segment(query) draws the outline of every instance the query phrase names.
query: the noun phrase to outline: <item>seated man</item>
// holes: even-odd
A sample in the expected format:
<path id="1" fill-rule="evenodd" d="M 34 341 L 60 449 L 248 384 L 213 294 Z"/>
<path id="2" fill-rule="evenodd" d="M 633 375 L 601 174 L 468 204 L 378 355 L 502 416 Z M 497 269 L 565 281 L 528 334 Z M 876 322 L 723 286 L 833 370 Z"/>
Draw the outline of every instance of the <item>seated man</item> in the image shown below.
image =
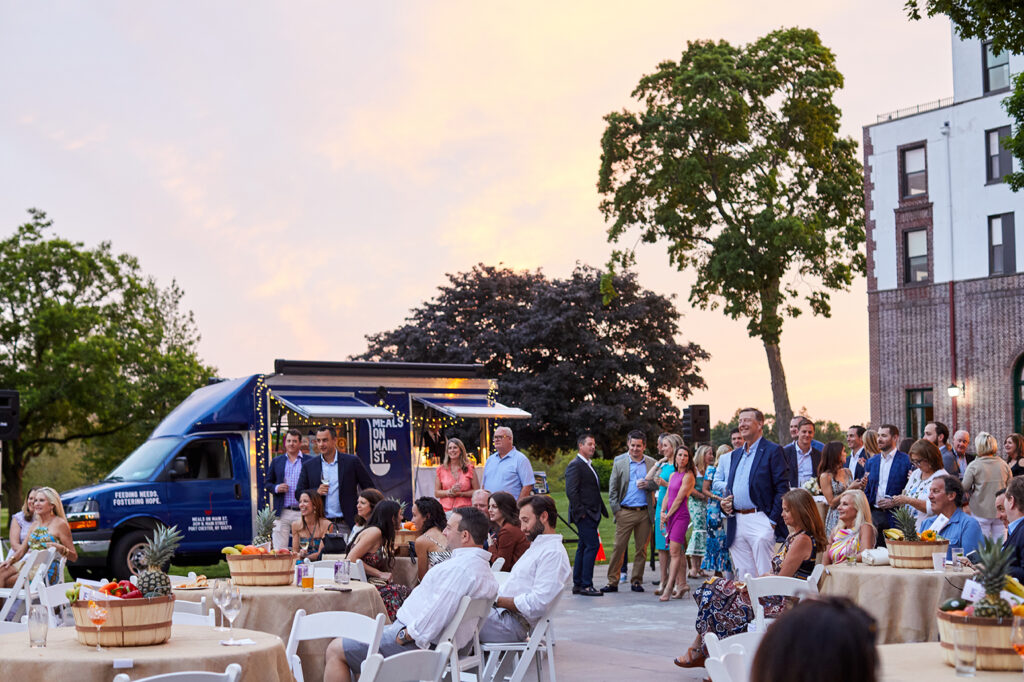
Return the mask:
<path id="1" fill-rule="evenodd" d="M 1013 557 L 1009 566 L 1008 574 L 1020 580 L 1024 580 L 1024 524 L 1022 520 L 1024 516 L 1024 477 L 1013 477 L 1003 494 L 1005 517 L 1008 523 L 1008 530 L 1007 537 L 1003 544 L 1004 548 L 1008 546 L 1013 548 Z"/>
<path id="2" fill-rule="evenodd" d="M 483 513 L 473 507 L 463 507 L 452 512 L 444 532 L 449 549 L 453 550 L 451 558 L 431 568 L 422 581 L 411 593 L 397 612 L 395 621 L 384 629 L 378 652 L 385 657 L 411 650 L 431 648 L 436 645 L 441 634 L 452 620 L 462 597 L 467 595 L 474 599 L 493 599 L 497 593 L 497 583 L 489 566 L 490 554 L 481 547 L 487 534 L 489 521 Z M 344 638 L 333 640 L 327 650 L 324 677 L 325 682 L 349 682 L 354 674 L 358 674 L 367 655 L 367 643 Z M 466 622 L 456 632 L 454 645 L 458 650 L 468 644 L 476 624 Z"/>
<path id="3" fill-rule="evenodd" d="M 530 629 L 544 616 L 550 605 L 563 590 L 571 574 L 571 568 L 561 535 L 555 533 L 557 510 L 552 498 L 542 495 L 534 495 L 521 500 L 518 505 L 521 528 L 531 542 L 530 546 L 513 566 L 508 580 L 499 590 L 495 605 L 481 627 L 480 642 L 521 642 L 526 640 Z"/>
<path id="4" fill-rule="evenodd" d="M 946 475 L 933 479 L 928 496 L 934 515 L 925 519 L 921 530 L 930 530 L 940 514 L 949 520 L 940 528 L 936 528 L 938 535 L 948 540 L 947 559 L 951 559 L 952 547 L 961 547 L 965 555 L 975 550 L 980 542 L 982 534 L 978 521 L 963 511 L 964 491 L 958 476 Z"/>

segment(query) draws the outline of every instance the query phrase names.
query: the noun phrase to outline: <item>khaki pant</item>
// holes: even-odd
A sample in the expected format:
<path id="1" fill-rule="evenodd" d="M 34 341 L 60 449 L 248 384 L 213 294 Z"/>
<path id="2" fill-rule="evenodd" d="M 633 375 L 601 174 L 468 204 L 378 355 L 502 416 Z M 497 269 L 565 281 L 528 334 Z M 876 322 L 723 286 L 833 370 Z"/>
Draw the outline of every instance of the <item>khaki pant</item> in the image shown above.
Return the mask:
<path id="1" fill-rule="evenodd" d="M 631 583 L 642 583 L 643 579 L 648 544 L 652 528 L 648 509 L 633 510 L 621 509 L 615 516 L 616 528 L 613 553 L 608 568 L 608 585 L 617 585 L 623 559 L 631 532 L 634 538 L 635 554 L 631 578 Z"/>
<path id="2" fill-rule="evenodd" d="M 281 549 L 291 549 L 290 540 L 290 531 L 292 522 L 297 521 L 301 519 L 301 513 L 295 510 L 282 509 L 279 517 L 274 523 L 272 537 L 273 542 L 272 545 L 274 550 Z"/>

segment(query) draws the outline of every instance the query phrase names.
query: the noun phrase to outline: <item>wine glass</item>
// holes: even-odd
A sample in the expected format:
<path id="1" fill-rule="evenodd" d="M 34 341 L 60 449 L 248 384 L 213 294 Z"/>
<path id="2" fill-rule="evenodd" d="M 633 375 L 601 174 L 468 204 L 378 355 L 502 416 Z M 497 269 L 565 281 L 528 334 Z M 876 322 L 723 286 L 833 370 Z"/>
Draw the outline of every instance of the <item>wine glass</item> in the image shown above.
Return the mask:
<path id="1" fill-rule="evenodd" d="M 1014 616 L 1012 626 L 1010 642 L 1016 653 L 1024 659 L 1024 617 L 1018 616 Z"/>
<path id="2" fill-rule="evenodd" d="M 214 584 L 212 595 L 212 599 L 214 604 L 219 610 L 230 586 L 230 581 L 223 579 L 217 579 Z M 220 625 L 214 628 L 217 631 L 228 631 L 228 628 L 223 626 L 223 612 L 220 615 Z"/>
<path id="3" fill-rule="evenodd" d="M 97 633 L 97 640 L 96 649 L 98 653 L 104 651 L 101 647 L 99 643 L 101 626 L 106 622 L 107 616 L 107 609 L 102 605 L 94 601 L 89 601 L 88 608 L 88 615 L 92 624 L 96 627 Z"/>
<path id="4" fill-rule="evenodd" d="M 223 613 L 229 620 L 229 637 L 228 644 L 234 644 L 235 642 L 233 635 L 233 622 L 240 612 L 242 599 L 239 587 L 230 586 L 227 590 L 222 604 L 220 606 Z"/>
<path id="5" fill-rule="evenodd" d="M 304 557 L 308 554 L 308 550 L 312 537 L 301 537 L 300 535 L 299 542 L 301 556 Z"/>

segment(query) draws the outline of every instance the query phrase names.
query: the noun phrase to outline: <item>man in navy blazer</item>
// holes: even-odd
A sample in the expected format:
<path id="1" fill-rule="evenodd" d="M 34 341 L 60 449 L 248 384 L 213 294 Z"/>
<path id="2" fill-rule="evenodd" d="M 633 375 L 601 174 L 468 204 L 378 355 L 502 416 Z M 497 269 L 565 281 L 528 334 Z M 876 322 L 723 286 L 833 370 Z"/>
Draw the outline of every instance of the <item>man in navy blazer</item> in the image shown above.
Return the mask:
<path id="1" fill-rule="evenodd" d="M 728 516 L 726 545 L 729 549 L 737 578 L 742 579 L 747 574 L 758 576 L 769 573 L 776 539 L 784 540 L 787 534 L 786 526 L 782 519 L 782 496 L 790 489 L 788 471 L 782 447 L 763 438 L 764 414 L 754 408 L 744 408 L 738 415 L 740 434 L 743 438 L 743 445 L 731 453 L 727 495 L 721 507 Z"/>
<path id="2" fill-rule="evenodd" d="M 277 456 L 271 461 L 264 484 L 264 489 L 271 497 L 277 519 L 274 524 L 272 538 L 274 549 L 290 548 L 289 540 L 291 523 L 301 518 L 298 505 L 298 485 L 301 474 L 302 466 L 310 457 L 303 455 L 300 450 L 302 435 L 299 430 L 293 428 L 288 431 L 285 437 L 285 453 Z"/>
<path id="3" fill-rule="evenodd" d="M 316 443 L 321 455 L 304 463 L 300 476 L 298 491 L 315 489 L 323 496 L 325 516 L 335 524 L 336 531 L 348 535 L 355 518 L 358 489 L 375 488 L 374 481 L 360 459 L 354 455 L 339 452 L 336 447 L 337 437 L 335 427 L 325 426 L 319 428 L 316 433 Z"/>
<path id="4" fill-rule="evenodd" d="M 889 498 L 901 493 L 906 485 L 912 466 L 908 455 L 897 449 L 897 443 L 899 439 L 899 430 L 895 425 L 885 424 L 880 427 L 878 434 L 878 443 L 881 453 L 870 457 L 865 467 L 865 473 L 868 478 L 864 491 L 868 499 L 872 514 L 872 523 L 877 528 L 878 546 L 885 546 L 883 530 L 894 527 L 895 521 L 891 511 L 895 506 Z"/>
<path id="5" fill-rule="evenodd" d="M 1014 552 L 1008 570 L 1008 574 L 1024 582 L 1024 477 L 1013 477 L 1004 492 L 1004 508 L 1008 524 L 1007 537 L 1004 543 L 1004 547 L 1013 547 Z"/>
<path id="6" fill-rule="evenodd" d="M 800 487 L 808 480 L 817 478 L 822 449 L 813 445 L 814 439 L 814 424 L 808 418 L 801 418 L 796 440 L 783 448 L 789 474 L 790 488 Z"/>

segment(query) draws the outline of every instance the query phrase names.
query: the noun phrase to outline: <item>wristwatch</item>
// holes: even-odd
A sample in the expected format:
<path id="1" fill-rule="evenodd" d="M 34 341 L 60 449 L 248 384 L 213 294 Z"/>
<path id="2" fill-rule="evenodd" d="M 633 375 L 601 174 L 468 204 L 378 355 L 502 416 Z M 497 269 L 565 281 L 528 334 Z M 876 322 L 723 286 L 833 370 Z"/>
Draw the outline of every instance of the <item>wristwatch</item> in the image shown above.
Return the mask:
<path id="1" fill-rule="evenodd" d="M 396 637 L 396 643 L 401 646 L 403 646 L 412 642 L 414 638 L 407 635 L 407 629 L 403 627 L 398 633 Z"/>

